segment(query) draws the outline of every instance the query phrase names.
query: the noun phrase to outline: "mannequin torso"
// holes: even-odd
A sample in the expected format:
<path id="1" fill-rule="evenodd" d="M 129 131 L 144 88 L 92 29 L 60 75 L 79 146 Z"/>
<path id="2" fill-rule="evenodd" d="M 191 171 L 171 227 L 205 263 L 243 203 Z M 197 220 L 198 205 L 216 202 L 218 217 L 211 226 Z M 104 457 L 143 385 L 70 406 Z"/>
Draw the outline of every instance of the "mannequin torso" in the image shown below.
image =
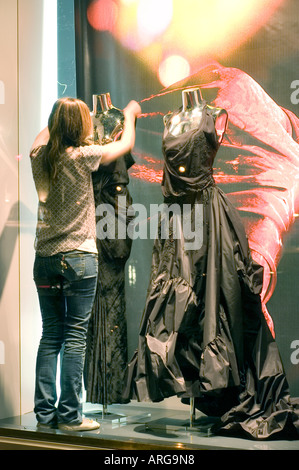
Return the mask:
<path id="1" fill-rule="evenodd" d="M 124 119 L 123 112 L 119 109 L 113 106 L 110 97 L 110 93 L 104 93 L 106 94 L 93 95 L 93 110 L 92 117 L 94 128 L 94 140 L 101 144 L 106 144 L 110 142 L 114 141 L 118 139 L 123 129 L 123 123 Z"/>
<path id="2" fill-rule="evenodd" d="M 183 90 L 182 95 L 183 107 L 173 112 L 171 112 L 164 116 L 164 124 L 170 134 L 171 133 L 174 137 L 199 127 L 202 120 L 203 111 L 206 106 L 214 120 L 219 145 L 220 144 L 226 129 L 227 121 L 228 116 L 226 110 L 206 105 L 206 103 L 203 99 L 199 88 L 194 88 Z"/>

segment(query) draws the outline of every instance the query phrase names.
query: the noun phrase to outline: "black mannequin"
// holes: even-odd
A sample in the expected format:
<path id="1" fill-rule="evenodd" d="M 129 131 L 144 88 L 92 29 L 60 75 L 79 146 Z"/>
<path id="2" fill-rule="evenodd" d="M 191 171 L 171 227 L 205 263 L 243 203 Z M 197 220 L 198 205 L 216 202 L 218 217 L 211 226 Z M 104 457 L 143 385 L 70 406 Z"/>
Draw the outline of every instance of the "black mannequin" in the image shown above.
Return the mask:
<path id="1" fill-rule="evenodd" d="M 165 127 L 171 135 L 178 136 L 193 129 L 197 129 L 200 125 L 202 120 L 204 106 L 206 106 L 208 110 L 213 117 L 214 121 L 218 143 L 220 145 L 227 127 L 228 115 L 225 109 L 210 106 L 203 100 L 201 92 L 199 88 L 191 88 L 182 91 L 182 107 L 173 112 L 169 112 L 163 119 Z M 193 427 L 195 419 L 195 411 L 194 398 L 190 397 L 190 426 Z"/>
<path id="2" fill-rule="evenodd" d="M 86 354 L 85 375 L 86 398 L 88 402 L 103 404 L 103 412 L 106 412 L 106 405 L 120 403 L 123 383 L 123 375 L 127 361 L 127 328 L 125 314 L 125 265 L 131 251 L 132 240 L 128 237 L 119 239 L 116 232 L 114 238 L 101 238 L 97 233 L 97 242 L 99 266 L 98 287 L 93 311 L 90 322 Z M 120 195 L 128 208 L 133 202 L 127 187 L 129 181 L 128 168 L 134 164 L 134 160 L 130 153 L 111 164 L 104 166 L 93 174 L 93 185 L 96 208 L 106 204 L 113 208 L 116 231 L 118 226 L 118 217 L 122 220 L 123 214 L 122 209 L 119 214 L 119 197 Z M 121 110 L 113 106 L 109 93 L 93 95 L 93 109 L 92 118 L 94 126 L 94 140 L 101 144 L 106 144 L 119 138 L 123 129 L 124 116 Z M 124 223 L 130 222 L 127 217 Z M 100 219 L 97 215 L 97 224 Z"/>

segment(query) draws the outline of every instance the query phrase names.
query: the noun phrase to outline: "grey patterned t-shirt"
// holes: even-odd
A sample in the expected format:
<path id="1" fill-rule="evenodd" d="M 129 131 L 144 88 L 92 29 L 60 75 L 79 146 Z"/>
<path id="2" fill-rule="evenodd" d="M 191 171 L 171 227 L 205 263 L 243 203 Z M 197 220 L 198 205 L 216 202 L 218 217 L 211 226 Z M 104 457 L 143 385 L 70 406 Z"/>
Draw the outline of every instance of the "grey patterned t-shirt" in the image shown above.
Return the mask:
<path id="1" fill-rule="evenodd" d="M 42 256 L 51 256 L 59 252 L 65 252 L 77 249 L 87 240 L 96 240 L 95 204 L 94 199 L 91 173 L 98 169 L 102 154 L 102 147 L 98 145 L 88 145 L 72 149 L 61 156 L 58 165 L 56 182 L 50 184 L 43 168 L 43 158 L 45 146 L 34 149 L 30 154 L 33 177 L 37 192 L 39 197 L 38 218 L 36 230 L 35 247 L 37 253 Z"/>

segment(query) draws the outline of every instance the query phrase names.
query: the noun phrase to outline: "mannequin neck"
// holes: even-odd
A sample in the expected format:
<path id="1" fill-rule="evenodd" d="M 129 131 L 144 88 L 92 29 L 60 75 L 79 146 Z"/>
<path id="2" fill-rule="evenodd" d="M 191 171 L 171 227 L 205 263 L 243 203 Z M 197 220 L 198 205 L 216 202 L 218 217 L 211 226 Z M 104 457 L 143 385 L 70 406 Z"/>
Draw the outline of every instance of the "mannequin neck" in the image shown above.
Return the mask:
<path id="1" fill-rule="evenodd" d="M 113 108 L 109 92 L 104 94 L 97 95 L 93 95 L 93 113 L 96 114 L 100 112 L 105 112 Z"/>
<path id="2" fill-rule="evenodd" d="M 183 110 L 185 111 L 189 109 L 193 109 L 201 106 L 203 101 L 200 89 L 198 88 L 192 88 L 194 89 L 189 89 L 185 90 L 182 92 Z"/>

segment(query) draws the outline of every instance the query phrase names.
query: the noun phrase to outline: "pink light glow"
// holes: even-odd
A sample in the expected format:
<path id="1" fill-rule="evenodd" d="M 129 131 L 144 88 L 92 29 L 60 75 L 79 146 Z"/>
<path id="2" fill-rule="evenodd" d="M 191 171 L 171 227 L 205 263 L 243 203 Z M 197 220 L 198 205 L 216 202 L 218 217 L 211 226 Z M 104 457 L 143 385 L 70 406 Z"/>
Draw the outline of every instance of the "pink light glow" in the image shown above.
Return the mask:
<path id="1" fill-rule="evenodd" d="M 118 8 L 116 4 L 113 0 L 96 0 L 89 5 L 87 12 L 87 17 L 90 24 L 94 29 L 101 31 L 108 31 L 112 32 L 116 23 L 117 18 L 118 14 Z"/>

